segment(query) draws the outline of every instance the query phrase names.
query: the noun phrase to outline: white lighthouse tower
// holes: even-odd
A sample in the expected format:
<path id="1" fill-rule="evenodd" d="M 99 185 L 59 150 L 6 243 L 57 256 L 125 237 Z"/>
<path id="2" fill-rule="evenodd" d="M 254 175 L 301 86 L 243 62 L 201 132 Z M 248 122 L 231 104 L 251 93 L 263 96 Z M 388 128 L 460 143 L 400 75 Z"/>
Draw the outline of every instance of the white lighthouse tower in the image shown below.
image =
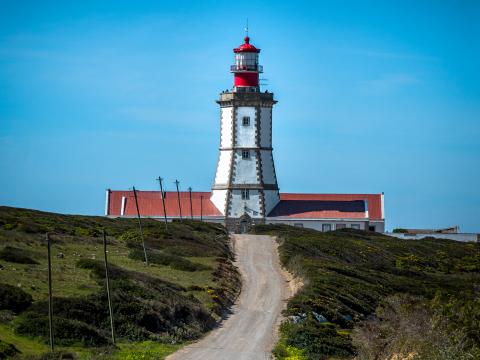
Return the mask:
<path id="1" fill-rule="evenodd" d="M 231 229 L 237 229 L 256 223 L 262 223 L 271 210 L 277 205 L 280 200 L 272 153 L 272 109 L 275 102 L 272 93 L 260 92 L 259 75 L 263 70 L 258 61 L 260 50 L 251 44 L 248 35 L 244 40 L 244 44 L 233 50 L 235 55 L 235 63 L 231 67 L 231 71 L 234 75 L 234 85 L 232 90 L 220 93 L 220 98 L 217 102 L 220 106 L 221 120 L 219 157 L 214 184 L 212 190 L 211 200 L 214 204 L 225 217 L 227 226 Z"/>

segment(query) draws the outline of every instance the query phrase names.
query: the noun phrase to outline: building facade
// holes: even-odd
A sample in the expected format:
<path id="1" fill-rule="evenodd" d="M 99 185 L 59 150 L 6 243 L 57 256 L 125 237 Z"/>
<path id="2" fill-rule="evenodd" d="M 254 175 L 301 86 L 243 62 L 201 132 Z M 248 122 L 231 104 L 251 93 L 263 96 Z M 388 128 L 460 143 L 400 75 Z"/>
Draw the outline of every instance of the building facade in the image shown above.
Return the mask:
<path id="1" fill-rule="evenodd" d="M 142 216 L 176 219 L 183 213 L 188 217 L 224 223 L 231 231 L 244 232 L 256 224 L 265 223 L 276 224 L 280 223 L 328 231 L 346 227 L 383 232 L 385 219 L 383 194 L 284 194 L 279 192 L 272 151 L 272 122 L 273 108 L 276 103 L 273 93 L 260 91 L 259 76 L 263 69 L 259 62 L 260 50 L 251 44 L 248 35 L 243 44 L 234 49 L 234 63 L 230 69 L 233 74 L 233 89 L 221 93 L 218 102 L 220 109 L 220 136 L 218 161 L 214 181 L 211 192 L 179 193 L 137 192 L 139 209 Z M 136 216 L 136 208 L 133 210 L 132 192 L 107 190 L 106 216 Z M 164 211 L 162 199 L 166 205 Z"/>

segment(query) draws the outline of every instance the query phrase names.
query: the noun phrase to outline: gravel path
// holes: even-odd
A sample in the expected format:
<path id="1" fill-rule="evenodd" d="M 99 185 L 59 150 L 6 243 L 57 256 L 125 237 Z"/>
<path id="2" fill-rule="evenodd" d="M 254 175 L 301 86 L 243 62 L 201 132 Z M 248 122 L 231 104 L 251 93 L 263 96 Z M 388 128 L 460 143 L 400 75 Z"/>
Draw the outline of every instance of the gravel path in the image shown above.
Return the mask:
<path id="1" fill-rule="evenodd" d="M 272 349 L 276 340 L 276 334 L 281 312 L 285 305 L 285 301 L 294 291 L 289 285 L 285 274 L 280 268 L 277 251 L 277 246 L 273 237 L 256 235 L 233 235 L 234 250 L 236 255 L 236 265 L 239 269 L 242 276 L 242 291 L 230 317 L 222 322 L 220 326 L 198 342 L 184 348 L 167 358 L 169 360 L 243 360 L 270 359 Z"/>

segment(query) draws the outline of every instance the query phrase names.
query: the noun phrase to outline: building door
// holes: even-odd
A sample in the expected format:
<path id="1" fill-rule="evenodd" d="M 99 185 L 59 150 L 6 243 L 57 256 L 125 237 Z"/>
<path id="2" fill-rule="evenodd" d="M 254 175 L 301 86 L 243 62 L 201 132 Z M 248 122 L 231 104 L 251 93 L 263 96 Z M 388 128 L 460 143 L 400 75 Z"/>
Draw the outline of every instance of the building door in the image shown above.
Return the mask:
<path id="1" fill-rule="evenodd" d="M 248 233 L 249 229 L 249 225 L 247 221 L 246 220 L 242 220 L 240 224 L 240 232 L 243 234 Z"/>
<path id="2" fill-rule="evenodd" d="M 246 213 L 240 217 L 239 225 L 239 229 L 238 229 L 240 233 L 244 234 L 249 232 L 252 225 L 252 221 L 251 217 L 247 214 Z"/>

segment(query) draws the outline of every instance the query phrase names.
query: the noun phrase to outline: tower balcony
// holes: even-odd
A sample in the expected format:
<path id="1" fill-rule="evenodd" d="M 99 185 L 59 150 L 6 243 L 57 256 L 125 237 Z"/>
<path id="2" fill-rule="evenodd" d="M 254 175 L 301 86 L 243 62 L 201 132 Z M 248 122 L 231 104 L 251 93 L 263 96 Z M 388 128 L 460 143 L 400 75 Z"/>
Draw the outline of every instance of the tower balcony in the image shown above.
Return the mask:
<path id="1" fill-rule="evenodd" d="M 262 73 L 263 71 L 263 66 L 261 65 L 249 65 L 243 64 L 241 65 L 231 65 L 230 67 L 230 71 L 233 72 L 255 72 Z"/>

